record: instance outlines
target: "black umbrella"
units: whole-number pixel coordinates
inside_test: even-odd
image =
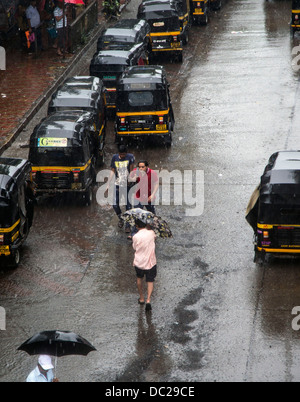
[[[21,345],[18,349],[19,350],[27,352],[30,355],[44,355],[42,354],[58,357],[69,355],[81,355],[85,356],[92,351],[96,351],[95,347],[89,343],[86,339],[72,332],[66,331],[45,331],[36,334]]]

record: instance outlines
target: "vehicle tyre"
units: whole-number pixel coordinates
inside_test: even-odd
[[[188,32],[186,32],[184,36],[182,41],[183,43],[183,45],[187,45],[189,41],[189,39]]]
[[[84,206],[90,206],[92,202],[93,196],[92,186],[91,186],[83,193],[82,197],[82,201]]]
[[[202,19],[201,24],[201,25],[205,25],[205,27],[208,23],[209,18],[208,20],[208,16],[207,12],[204,16],[204,19]]]
[[[104,165],[105,157],[104,150],[102,150],[101,154],[100,151],[97,159],[97,164],[100,168],[101,167]]]
[[[163,141],[164,139],[164,145],[167,147],[171,147],[172,143],[172,135],[171,133],[167,135],[165,135]]]
[[[176,58],[178,63],[182,63],[183,61],[183,56],[182,52],[179,54],[178,55]]]
[[[11,262],[10,264],[13,268],[17,268],[20,262],[20,253],[19,249],[16,249],[16,250],[12,252],[11,258]]]

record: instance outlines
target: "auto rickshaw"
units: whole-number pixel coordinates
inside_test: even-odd
[[[291,24],[291,28],[293,35],[296,31],[300,30],[300,0],[292,0],[292,9]]]
[[[209,0],[190,0],[190,5],[192,17],[195,24],[203,25],[207,25],[209,20],[210,2]]]
[[[116,102],[116,86],[119,78],[127,67],[142,64],[148,64],[148,54],[145,52],[143,44],[138,43],[133,46],[130,43],[126,49],[122,45],[120,49],[100,51],[94,55],[90,65],[90,75],[98,77],[103,81],[105,89],[106,103],[106,107],[111,116],[115,114]]]
[[[94,124],[94,133],[97,146],[97,154],[96,152],[97,161],[101,166],[104,162],[104,148],[106,129],[106,116],[104,88],[102,81],[98,77],[86,76],[76,76],[67,79],[61,87],[53,94],[48,106],[48,115],[49,115],[58,111],[72,111],[70,110],[85,112],[89,112],[92,116]]]
[[[95,179],[96,147],[93,131],[94,125],[91,114],[73,111],[55,112],[42,120],[40,124],[36,126],[30,138],[30,142],[29,159],[32,164],[32,173],[36,186],[37,195],[54,195],[58,193],[73,193],[79,195],[84,204],[90,205],[92,200],[92,190]]]
[[[9,158],[0,158],[0,256],[5,265],[11,265],[16,268],[20,261],[20,248],[27,238],[32,225],[34,210],[34,185],[32,181],[31,165],[28,160]]]
[[[191,25],[190,18],[190,0],[170,0],[170,2],[174,4],[176,8],[179,18],[180,24],[181,40],[183,45],[185,45],[188,43],[188,39],[189,31]],[[143,0],[143,3],[148,3],[149,1],[152,2],[153,0]]]
[[[151,29],[150,35],[152,44],[152,56],[157,55],[163,52],[173,57],[180,62],[182,62],[183,56],[183,38],[187,33],[186,29],[182,34],[181,27],[181,22],[179,17],[180,13],[180,7],[177,1],[167,0],[146,0],[140,4],[138,11],[138,18],[146,19],[150,25]]]
[[[169,92],[169,86],[164,68],[160,66],[136,66],[127,69],[120,79],[117,86],[117,109],[115,125],[116,141],[120,142],[130,138],[162,137],[166,145],[171,145],[172,141],[172,133],[175,123],[172,105]]]
[[[260,184],[255,190],[250,200],[245,217],[254,230],[255,262],[258,258],[262,261],[264,261],[266,254],[289,254],[300,255],[300,151],[282,151],[273,154],[270,158],[268,163],[261,178]]]
[[[138,43],[142,43],[144,46],[144,51],[148,51],[151,47],[150,42],[150,27],[146,20],[130,19],[125,19],[120,21],[112,27],[104,30],[101,34],[98,40],[97,45],[97,51],[112,50],[116,48],[120,49],[123,45],[127,49],[129,44],[132,46]]]

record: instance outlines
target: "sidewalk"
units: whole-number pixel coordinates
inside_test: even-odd
[[[90,35],[88,43],[74,55],[66,55],[64,60],[56,54],[56,50],[52,48],[40,53],[38,57],[34,55],[29,55],[18,49],[8,49],[6,53],[6,71],[0,71],[0,154],[5,150],[23,129],[34,115],[49,98],[54,91],[65,79],[70,71],[88,48],[93,45],[101,29],[107,24],[101,10],[103,1],[99,0],[98,25]]]

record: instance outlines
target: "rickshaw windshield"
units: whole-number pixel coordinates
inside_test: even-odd
[[[260,202],[259,208],[258,219],[259,223],[263,224],[300,225],[300,196],[297,194],[296,198],[292,198],[289,194],[287,195],[272,195],[271,197],[267,197],[264,201],[266,202]]]
[[[163,5],[161,8],[159,6],[158,8],[153,10],[149,9],[150,10],[145,9],[145,10],[141,12],[140,17],[141,18],[148,20],[163,19],[167,18],[178,17],[178,15],[175,10],[169,9],[163,9]]]
[[[1,200],[0,203],[0,227],[3,228],[8,228],[12,226],[16,223],[17,219],[17,207],[12,207],[12,205],[10,205],[10,202],[5,200]]]
[[[132,36],[126,36],[122,35],[118,36],[117,35],[113,36],[105,36],[101,38],[98,43],[98,48],[104,49],[109,48],[110,45],[115,44],[122,44],[135,43],[135,38]]]
[[[95,111],[95,108],[93,107],[72,106],[71,106],[53,106],[49,108],[49,113],[52,113],[56,111],[71,111],[73,112],[78,110],[83,111],[91,112]]]
[[[168,106],[166,91],[162,90],[156,90],[154,91],[126,91],[118,93],[118,110],[122,112],[148,111],[158,111],[167,110]]]
[[[84,155],[82,147],[74,146],[75,147],[55,148],[35,148],[31,154],[30,158],[32,163],[37,166],[66,166],[71,167],[82,166],[85,164]]]

